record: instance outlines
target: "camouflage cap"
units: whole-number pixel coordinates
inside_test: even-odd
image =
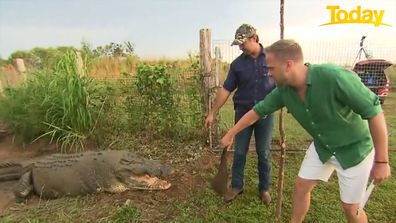
[[[248,24],[243,24],[236,30],[235,37],[235,38],[231,45],[231,46],[235,45],[239,45],[242,44],[249,38],[256,34],[256,29],[252,26]]]

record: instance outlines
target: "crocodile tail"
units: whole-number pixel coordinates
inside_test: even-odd
[[[21,164],[16,162],[11,161],[9,162],[4,162],[0,163],[0,182],[13,180],[17,180],[20,178],[23,171],[23,168]]]

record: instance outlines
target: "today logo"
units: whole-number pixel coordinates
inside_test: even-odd
[[[360,5],[355,9],[349,11],[341,9],[340,10],[340,6],[337,6],[333,5],[331,6],[327,6],[326,9],[330,10],[330,21],[329,23],[321,24],[320,26],[339,24],[371,24],[377,27],[381,25],[386,26],[391,26],[391,25],[383,23],[382,24],[382,20],[384,15],[384,10],[372,10],[368,9],[362,10],[362,9]]]

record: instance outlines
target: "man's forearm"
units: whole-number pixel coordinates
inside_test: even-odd
[[[385,120],[384,115],[383,113],[380,113],[375,116],[369,119],[368,121],[370,130],[374,145],[375,151],[375,161],[380,162],[388,162],[389,159],[388,154],[388,136],[386,124]]]
[[[230,94],[230,92],[225,89],[222,86],[218,91],[213,105],[211,109],[211,112],[212,114],[216,114],[218,110],[222,107],[228,98]]]
[[[247,127],[251,125],[257,121],[261,117],[252,109],[244,115],[229,131],[228,133],[234,136]]]

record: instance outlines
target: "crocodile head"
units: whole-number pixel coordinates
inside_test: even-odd
[[[135,156],[134,154],[125,154],[120,161],[118,170],[116,172],[118,179],[125,184],[131,189],[150,190],[165,190],[170,188],[171,184],[165,180],[161,179],[162,178],[169,175],[173,173],[173,170],[168,166],[159,161],[150,160]]]

